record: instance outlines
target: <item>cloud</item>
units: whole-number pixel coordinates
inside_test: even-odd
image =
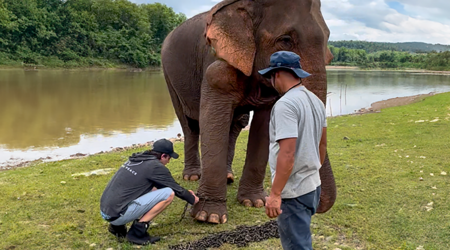
[[[414,1],[400,0],[393,4],[394,1],[376,0],[363,1],[361,0],[322,0],[322,12],[331,31],[331,35],[330,40],[360,40],[386,42],[406,42],[417,41],[422,42],[450,44],[450,19],[448,23],[442,18],[437,17],[433,18],[424,18],[424,15],[420,16],[414,15],[411,8],[419,8],[419,5],[414,5],[410,3]],[[430,11],[439,9],[430,4],[432,7],[426,8]]]
[[[360,40],[386,42],[409,42],[411,41],[433,43],[450,44],[450,0],[430,0],[426,1],[422,0],[322,0],[322,12],[331,31],[331,40]],[[187,17],[191,17],[197,14],[210,9],[221,0],[161,0],[157,1],[151,0],[130,0],[136,3],[149,3],[160,2],[171,7],[177,12],[185,13]]]
[[[221,1],[219,0],[181,0],[183,1],[177,0],[130,0],[131,2],[140,3],[140,4],[144,3],[148,4],[149,3],[153,3],[157,2],[165,4],[170,7],[171,7],[177,12],[181,12],[183,13],[189,18],[202,12],[210,10],[216,3]]]
[[[434,0],[430,2],[425,1],[409,0],[398,0],[398,2],[402,3],[405,9],[411,16],[422,19],[430,20],[443,23],[450,25],[450,17],[449,13],[450,7],[450,1],[446,0]]]

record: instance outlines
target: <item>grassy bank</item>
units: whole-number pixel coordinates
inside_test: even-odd
[[[406,106],[386,109],[382,113],[340,117],[329,119],[329,154],[333,167],[338,188],[338,199],[332,210],[325,214],[314,216],[312,225],[315,249],[417,249],[420,245],[425,249],[450,249],[450,209],[448,185],[450,181],[450,167],[449,145],[450,131],[450,94],[441,94],[428,98],[422,102]],[[47,163],[16,170],[0,172],[0,249],[134,249],[127,243],[119,244],[106,230],[107,225],[101,218],[98,210],[101,193],[111,176],[71,177],[76,173],[105,168],[117,169],[132,151],[92,156],[84,159]],[[239,225],[254,225],[268,222],[263,209],[251,209],[240,206],[235,199],[242,165],[244,161],[247,132],[243,132],[238,141],[234,165],[237,175],[237,182],[228,188],[228,201],[229,221],[226,225],[215,226],[195,223],[188,217],[178,224],[185,203],[177,198],[170,208],[154,221],[157,225],[152,226],[150,233],[163,236],[163,241],[149,249],[164,249],[168,246],[201,238],[210,233],[234,229]],[[168,165],[177,181],[187,188],[196,190],[198,183],[188,183],[181,179],[183,153],[180,159],[172,162]],[[281,249],[279,240],[273,239],[265,242],[252,244],[248,249]],[[181,153],[184,145],[177,143],[175,148]],[[269,172],[267,174],[265,187],[269,187]],[[236,249],[231,244],[220,249]]]

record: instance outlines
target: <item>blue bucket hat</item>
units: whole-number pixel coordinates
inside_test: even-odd
[[[301,60],[300,56],[293,52],[287,51],[279,51],[270,56],[270,67],[259,71],[258,72],[266,78],[270,78],[270,73],[274,70],[281,69],[285,69],[290,70],[296,74],[300,78],[306,78],[312,75],[302,69],[300,61]]]

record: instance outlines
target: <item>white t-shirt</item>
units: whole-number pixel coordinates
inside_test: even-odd
[[[269,163],[272,175],[272,184],[276,173],[276,169],[277,159],[280,147],[278,141],[282,139],[293,138],[297,138],[295,156],[295,160],[292,172],[285,187],[282,192],[281,196],[283,199],[296,198],[300,196],[311,192],[321,185],[319,171],[321,167],[319,147],[323,128],[327,126],[326,117],[326,112],[324,104],[315,94],[308,90],[304,86],[300,86],[289,91],[281,98],[277,102],[272,109],[270,123],[270,140]]]

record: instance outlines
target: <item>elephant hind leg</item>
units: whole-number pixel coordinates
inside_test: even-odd
[[[185,115],[183,107],[175,90],[166,76],[166,80],[169,91],[174,107],[176,113],[181,125],[184,135],[184,147],[185,163],[185,167],[183,171],[183,177],[185,180],[196,181],[200,179],[201,175],[201,166],[199,154],[199,122],[190,118]]]
[[[244,128],[248,125],[249,121],[249,116],[248,112],[243,114],[239,114],[234,117],[232,127],[231,125],[230,133],[228,150],[227,167],[227,184],[232,184],[234,181],[234,176],[232,168],[232,165],[235,153],[236,142],[239,135],[243,128]]]
[[[185,167],[183,171],[183,179],[185,180],[196,181],[200,179],[201,175],[201,166],[199,154],[199,125],[198,121],[185,117],[188,123],[187,129],[183,129],[185,136]]]

